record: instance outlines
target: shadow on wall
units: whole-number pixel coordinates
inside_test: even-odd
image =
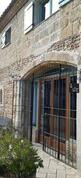
[[[6,117],[0,116],[0,127],[7,127],[11,126],[11,119],[10,119]]]
[[[22,132],[19,128],[15,128],[12,123],[12,119],[7,117],[1,116],[0,117],[0,130],[3,129],[4,130],[8,129],[8,130],[13,132],[15,134],[15,138],[19,137],[17,136],[22,136]]]

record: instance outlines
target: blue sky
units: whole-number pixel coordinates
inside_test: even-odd
[[[12,0],[0,0],[0,17],[1,15],[7,7],[11,1]]]

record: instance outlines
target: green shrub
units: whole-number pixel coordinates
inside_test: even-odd
[[[5,131],[4,129],[0,135],[0,176],[4,176],[9,175],[11,174],[16,176],[17,177],[22,177],[26,178],[35,174],[38,167],[43,167],[43,162],[39,156],[38,157],[37,150],[33,148],[33,146],[26,140],[28,139],[22,138],[15,138],[13,134],[9,131]]]

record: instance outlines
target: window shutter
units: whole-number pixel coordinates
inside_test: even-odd
[[[3,48],[5,45],[5,32],[4,32],[1,38],[1,47]]]
[[[59,0],[54,0],[56,1],[52,0],[52,13],[55,13],[59,8]]]
[[[69,2],[70,1],[72,0],[59,0],[60,7],[61,6],[62,6]]]
[[[47,19],[50,15],[50,1],[48,1],[45,5],[45,19]]]
[[[24,12],[24,31],[25,33],[31,30],[33,26],[33,2],[31,2],[26,8]]]

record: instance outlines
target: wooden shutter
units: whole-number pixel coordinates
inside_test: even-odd
[[[26,8],[24,12],[24,31],[25,33],[31,30],[33,26],[33,2],[31,2]]]
[[[2,35],[1,40],[1,47],[3,48],[5,45],[5,31]]]
[[[59,8],[59,0],[52,0],[52,13],[55,13]]]
[[[50,15],[50,1],[48,1],[45,5],[45,19],[47,19]]]

